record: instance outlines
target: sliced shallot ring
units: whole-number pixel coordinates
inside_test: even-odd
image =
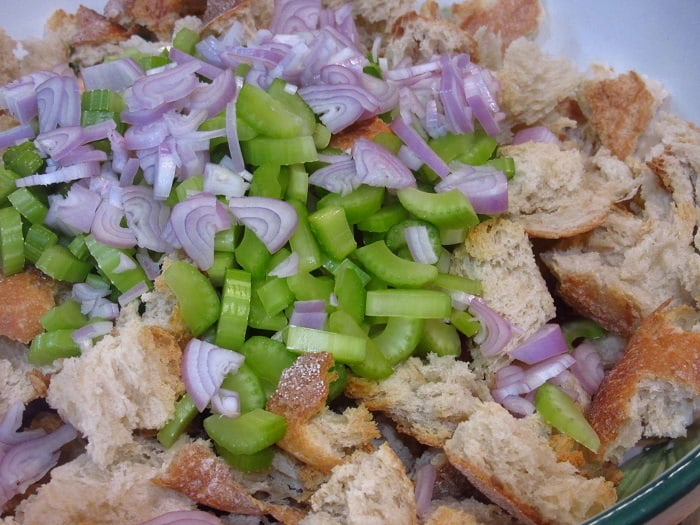
[[[527,364],[535,364],[553,356],[568,352],[568,346],[562,332],[560,325],[555,323],[545,323],[523,343],[509,352],[511,357]]]
[[[295,208],[285,201],[268,197],[253,196],[229,199],[229,207],[234,216],[239,222],[252,230],[263,243],[271,253],[275,253],[285,245],[295,230],[298,222],[298,218]]]

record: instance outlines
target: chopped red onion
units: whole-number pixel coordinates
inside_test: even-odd
[[[83,350],[93,342],[97,338],[109,334],[113,328],[113,323],[110,321],[97,321],[86,325],[75,330],[71,335],[72,338],[81,350]]]
[[[241,414],[239,394],[235,391],[222,388],[219,388],[212,397],[210,403],[213,412],[227,417],[234,418]]]
[[[173,207],[170,215],[169,222],[180,245],[186,253],[202,271],[210,268],[214,261],[214,238],[216,233],[229,227],[231,222],[227,217],[223,217],[218,208],[218,202],[215,196],[206,192],[201,192],[190,196]]]
[[[215,79],[219,76],[227,71],[227,70],[193,56],[172,46],[168,52],[169,58],[174,62],[181,63],[193,61],[197,62],[199,65],[199,69],[197,70],[197,74],[211,80]]]
[[[238,139],[237,124],[237,111],[236,106],[238,95],[243,84],[243,79],[240,77],[236,77],[236,87],[233,98],[226,106],[226,110],[225,125],[227,141],[229,145],[230,157],[234,172],[241,174],[247,172],[245,164]]]
[[[49,195],[49,209],[45,221],[47,225],[74,237],[79,233],[89,233],[97,207],[101,200],[100,195],[79,184],[73,184],[64,197],[59,194]]]
[[[37,81],[41,72],[34,75],[26,75],[15,80],[0,88],[0,107],[7,109],[12,117],[19,121],[23,125],[29,125],[32,119],[38,115],[38,110],[36,92]],[[55,75],[56,73],[46,72],[46,77]]]
[[[187,344],[183,353],[182,368],[182,374],[186,389],[196,407],[200,412],[204,410],[220,387],[226,375],[231,372],[235,372],[244,361],[244,356],[234,351],[222,348],[203,340],[193,338]]]
[[[424,516],[428,511],[433,498],[433,493],[437,476],[437,469],[432,463],[428,462],[416,470],[415,481],[415,489],[416,511],[418,516]]]
[[[295,208],[288,202],[272,198],[257,196],[248,196],[244,197],[229,199],[229,206],[235,218],[241,223],[252,230],[272,254],[276,252],[289,240],[298,223],[298,218]]]
[[[503,316],[499,314],[489,307],[484,300],[478,297],[474,297],[469,305],[470,312],[478,319],[481,324],[481,328],[477,334],[473,339],[479,346],[479,348],[483,355],[489,357],[499,354],[513,337],[514,329],[510,322]]]
[[[61,447],[77,437],[77,432],[72,426],[65,424],[52,433],[21,442],[10,447],[0,459],[0,506],[4,506],[14,495],[23,494],[29,486],[43,478],[58,462]]]
[[[161,271],[161,261],[154,261],[145,249],[139,249],[134,256],[144,270],[149,280],[153,281],[160,275]]]
[[[444,110],[448,129],[454,133],[458,134],[471,132],[474,128],[472,120],[472,113],[466,101],[461,75],[458,71],[455,63],[458,61],[459,57],[451,57],[447,55],[443,55],[439,58],[442,69],[439,94]]]
[[[551,143],[559,143],[559,138],[545,126],[534,126],[522,129],[516,132],[513,137],[512,142],[513,145],[522,144],[528,142]]]
[[[135,285],[118,296],[117,300],[120,306],[123,307],[128,304],[135,300],[139,299],[142,295],[148,291],[148,286],[145,281],[141,281]]]
[[[183,510],[181,511],[171,511],[156,517],[139,525],[222,525],[221,519],[212,514],[198,510]]]
[[[421,159],[417,156],[413,150],[404,145],[401,145],[397,154],[397,156],[410,170],[417,171],[421,167],[423,163]]]
[[[482,68],[472,68],[471,72],[464,79],[464,89],[466,96],[467,102],[471,108],[474,115],[488,135],[497,135],[500,131],[500,126],[498,122],[504,115],[499,112],[499,108],[492,89],[497,88],[497,82],[489,70]]]
[[[401,117],[397,117],[391,123],[391,128],[402,140],[407,147],[413,151],[415,155],[419,158],[442,178],[446,177],[451,171],[449,167],[430,147],[415,129]]]
[[[234,74],[232,70],[226,69],[209,84],[200,84],[189,96],[189,103],[188,105],[191,110],[197,110],[204,109],[207,113],[208,117],[212,117],[225,109],[227,103],[233,99],[236,88],[236,83]]]
[[[279,0],[275,4],[275,8],[272,19],[269,25],[270,32],[277,34],[294,34],[317,29],[321,12],[321,0]]]
[[[353,144],[352,153],[359,182],[365,185],[396,189],[416,186],[416,181],[412,172],[394,155],[380,144],[360,136]]]
[[[136,236],[130,228],[121,226],[121,222],[125,211],[115,206],[106,200],[103,200],[97,207],[91,227],[91,232],[97,241],[107,245],[119,248],[130,248],[136,245],[137,241]]]
[[[298,93],[319,117],[321,121],[332,133],[336,133],[346,128],[357,121],[377,114],[380,106],[379,100],[361,86],[353,84],[320,84],[306,86],[299,89]]]
[[[129,127],[124,133],[125,145],[130,150],[145,150],[159,146],[169,135],[169,130],[167,124],[163,118],[158,118],[147,123],[139,124],[135,124]]]
[[[172,66],[155,73],[138,78],[124,93],[124,99],[131,111],[154,109],[168,103],[178,101],[188,96],[199,84],[199,80],[195,74],[201,66],[195,60]]]
[[[299,270],[300,257],[298,252],[293,252],[284,259],[269,272],[269,275],[280,278],[290,277],[296,275]]]
[[[0,150],[23,142],[27,139],[32,139],[36,136],[33,127],[29,124],[21,124],[0,132]]]
[[[122,204],[127,225],[135,237],[138,246],[163,253],[168,252],[171,247],[163,238],[162,233],[169,219],[171,210],[164,202],[155,200],[151,189],[145,186],[128,186],[122,190]]]
[[[498,369],[494,374],[494,383],[497,388],[502,387],[521,381],[524,377],[525,372],[523,367],[515,364],[509,364]]]
[[[442,192],[457,188],[468,198],[473,207],[475,212],[482,214],[494,214],[506,212],[508,208],[508,179],[502,171],[486,166],[465,166],[460,167],[451,173],[435,186],[435,191]]]
[[[320,330],[324,328],[327,320],[326,303],[324,300],[308,300],[304,301],[295,301],[289,321],[290,325],[300,326],[310,328],[318,329]]]
[[[572,354],[576,361],[571,367],[571,372],[579,381],[588,394],[593,395],[598,389],[605,375],[603,364],[600,355],[595,346],[585,341],[578,345],[573,349]]]
[[[80,126],[81,100],[80,89],[77,80],[74,76],[57,75],[49,78],[36,87],[39,125],[39,132],[41,133],[49,131],[59,126]]]
[[[12,446],[19,444],[25,441],[45,435],[45,431],[41,429],[19,431],[22,423],[25,407],[23,403],[19,401],[11,402],[7,411],[0,422],[0,458]]]
[[[225,196],[228,199],[234,197],[243,197],[250,186],[250,184],[239,174],[229,169],[225,166],[221,164],[207,163],[204,168],[203,177],[203,190],[212,194]]]
[[[360,184],[354,160],[349,155],[332,155],[339,158],[333,162],[314,171],[309,177],[309,184],[323,188],[331,192],[345,196],[357,188]]]
[[[515,395],[504,397],[500,402],[508,411],[517,416],[529,416],[535,412],[536,408],[533,402],[527,398]]]
[[[553,356],[568,352],[568,346],[561,329],[560,325],[555,323],[547,323],[542,326],[524,342],[509,352],[510,356],[527,364],[535,364]]]
[[[427,264],[433,264],[437,263],[439,256],[435,251],[426,226],[422,225],[415,225],[404,228],[403,233],[410,253],[414,261]]]
[[[117,92],[120,92],[129,87],[139,78],[146,76],[143,69],[132,57],[124,57],[81,68],[81,76],[86,90],[107,89]]]
[[[171,192],[176,175],[177,168],[180,163],[172,141],[166,140],[157,147],[156,162],[153,183],[153,195],[156,200],[163,200],[167,199]]]
[[[84,162],[80,163],[58,168],[53,171],[49,171],[45,173],[32,175],[20,178],[15,180],[16,187],[41,186],[46,186],[58,183],[75,181],[88,178],[99,175],[101,169],[98,162]]]
[[[570,354],[566,353],[550,357],[531,366],[526,370],[523,382],[528,387],[528,392],[534,390],[543,384],[548,380],[558,375],[565,370],[571,367],[577,361]]]

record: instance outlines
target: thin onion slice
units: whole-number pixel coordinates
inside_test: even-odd
[[[353,144],[352,154],[359,183],[372,186],[396,189],[416,186],[416,181],[412,172],[394,155],[380,144],[360,136]]]
[[[574,348],[572,354],[576,361],[571,368],[571,372],[579,381],[588,394],[593,395],[598,389],[605,375],[603,363],[599,353],[595,346],[588,342],[584,341]]]
[[[474,339],[483,355],[489,357],[499,354],[511,340],[514,334],[514,329],[510,322],[504,317],[489,307],[483,299],[476,297],[469,303],[469,311],[481,322],[481,327]]]
[[[121,226],[121,222],[124,215],[124,211],[111,203],[107,200],[103,200],[97,207],[91,227],[91,232],[97,241],[107,245],[119,248],[130,248],[135,246],[137,242],[136,236],[130,228]]]
[[[277,252],[289,239],[295,230],[298,223],[298,216],[293,206],[285,201],[268,197],[252,196],[229,199],[229,207],[235,218],[241,223],[252,230],[272,254]]]
[[[434,489],[437,476],[437,469],[432,463],[427,462],[416,471],[415,484],[415,489],[416,511],[419,516],[423,516],[429,511],[430,503],[432,502]]]
[[[15,401],[9,405],[8,409],[0,422],[0,457],[4,454],[8,448],[19,443],[45,435],[45,431],[41,429],[19,431],[22,423],[25,407],[23,403],[19,401]]]
[[[211,408],[213,412],[227,417],[234,418],[240,415],[241,411],[239,394],[235,391],[222,388],[219,388],[214,394],[211,399]]]
[[[574,357],[566,353],[550,357],[533,365],[526,370],[523,380],[523,384],[528,388],[527,392],[533,391],[550,379],[555,377],[572,366],[575,362]]]
[[[568,352],[568,346],[562,332],[560,325],[555,323],[546,323],[524,342],[514,349],[509,352],[511,357],[527,364],[534,364],[542,361],[550,357]]]
[[[226,375],[231,372],[235,372],[240,367],[244,360],[244,356],[234,351],[222,348],[203,340],[193,338],[188,342],[183,353],[182,368],[183,379],[187,391],[199,411],[203,411],[208,405],[220,387]]]

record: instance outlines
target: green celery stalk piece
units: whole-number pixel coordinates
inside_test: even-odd
[[[199,413],[189,394],[185,393],[178,401],[175,406],[175,410],[173,416],[157,433],[156,438],[165,448],[170,448],[185,431],[190,424]]]
[[[380,350],[391,364],[395,365],[412,355],[421,340],[426,320],[420,318],[394,317],[388,318],[384,329],[377,335],[372,338]]]
[[[243,363],[236,372],[227,374],[222,383],[221,388],[237,392],[239,396],[240,408],[242,414],[258,408],[265,408],[266,396],[261,381],[250,366]]]
[[[467,197],[460,190],[456,189],[440,193],[431,193],[415,188],[403,188],[396,191],[402,205],[411,213],[417,217],[433,224],[439,228],[456,228],[473,226],[479,223],[479,219]]]
[[[347,219],[345,211],[343,207],[334,205],[323,207],[310,214],[308,218],[311,229],[315,236],[322,250],[326,252],[330,257],[340,260],[350,255],[357,247],[353,231]]]
[[[287,424],[286,420],[283,416],[258,408],[234,418],[227,417],[220,415],[211,415],[204,419],[204,429],[215,444],[233,454],[254,454],[272,445],[281,439],[286,432]]]
[[[368,290],[366,300],[366,315],[372,317],[405,317],[427,319],[439,319],[448,318],[452,311],[451,299],[449,295],[441,291],[426,289],[377,289]]]
[[[421,263],[398,256],[391,251],[383,240],[379,240],[355,250],[355,257],[366,270],[389,285],[399,288],[420,288],[434,281],[438,274],[437,266]]]
[[[221,293],[221,307],[214,341],[216,345],[225,348],[236,350],[243,345],[247,332],[252,290],[250,273],[240,269],[228,268],[225,273],[223,287]]]
[[[361,363],[366,357],[367,337],[362,337],[299,326],[290,325],[285,332],[285,344],[290,351],[298,353],[329,352],[339,362],[351,365]]]

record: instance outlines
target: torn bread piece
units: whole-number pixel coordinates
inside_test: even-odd
[[[334,363],[332,355],[327,352],[301,354],[291,366],[283,372],[277,387],[267,400],[266,409],[282,416],[287,420],[287,431],[277,445],[299,460],[313,468],[326,472],[345,461],[354,450],[371,448],[373,439],[379,438],[380,434],[371,414],[364,406],[346,408],[342,413],[336,413],[326,405],[330,383],[337,375],[331,370]]]
[[[300,521],[300,525],[360,524],[389,525],[399,523],[407,525],[417,524],[416,505],[413,485],[407,475],[402,463],[387,443],[383,442],[374,452],[357,451],[344,463],[334,468],[328,481],[319,487],[310,499],[311,510],[304,519]]]
[[[56,305],[55,297],[59,292],[59,283],[37,270],[33,268],[7,276],[0,275],[0,326],[0,334],[16,341],[27,344],[38,334],[44,331],[40,323],[41,318]]]
[[[551,524],[579,524],[613,504],[616,500],[615,485],[601,477],[589,479],[582,475],[571,463],[558,461],[548,442],[546,426],[538,416],[517,419],[498,403],[488,402],[479,406],[467,420],[459,424],[453,435],[445,444],[445,452],[450,461],[484,494],[523,523],[534,525]]]
[[[614,157],[605,149],[600,149],[593,157],[589,157],[579,149],[563,143],[526,142],[521,144],[502,147],[499,154],[514,158],[516,171],[508,186],[508,210],[505,216],[521,224],[531,237],[551,239],[569,237],[589,231],[603,223],[614,203],[627,199],[633,195],[639,184],[633,171],[623,162]]]
[[[643,438],[684,436],[688,426],[692,424],[700,407],[700,313],[691,307],[684,305],[673,307],[665,305],[646,318],[631,338],[625,354],[604,379],[587,414],[590,422],[601,440],[601,455],[606,459],[619,463],[625,452],[633,447]]]
[[[50,480],[38,488],[37,492],[21,502],[16,510],[17,522],[26,525],[43,525],[49,522],[59,524],[85,524],[120,525],[127,523],[141,523],[169,511],[195,509],[194,501],[175,491],[155,485],[151,480],[158,474],[167,454],[156,443],[143,440],[138,442],[131,454],[119,457],[108,467],[95,464],[87,454],[83,454],[68,462],[53,469]]]
[[[93,461],[100,466],[107,466],[127,450],[134,446],[134,430],[158,429],[172,417],[176,401],[184,390],[180,369],[182,351],[173,335],[161,327],[144,324],[134,310],[130,316],[124,310],[119,324],[114,331],[83,351],[79,357],[65,359],[59,372],[52,376],[47,395],[48,404],[57,411],[65,421],[69,422],[88,439],[87,451]]]
[[[486,385],[478,379],[467,363],[458,360],[453,356],[440,357],[434,354],[429,354],[426,361],[412,357],[398,365],[391,376],[381,381],[373,381],[352,376],[346,388],[347,395],[358,400],[370,410],[384,412],[396,423],[399,431],[413,437],[421,443],[440,448],[452,434],[457,425],[472,414],[475,407],[492,398]]]
[[[0,391],[0,413],[5,414],[12,403],[19,401],[25,404],[45,394],[45,386],[42,373],[29,364],[26,359],[27,349],[23,344],[0,336],[0,384],[4,385]]]
[[[519,523],[517,519],[510,515],[497,505],[479,501],[473,498],[459,500],[451,499],[433,500],[423,522],[426,525],[515,525]]]

